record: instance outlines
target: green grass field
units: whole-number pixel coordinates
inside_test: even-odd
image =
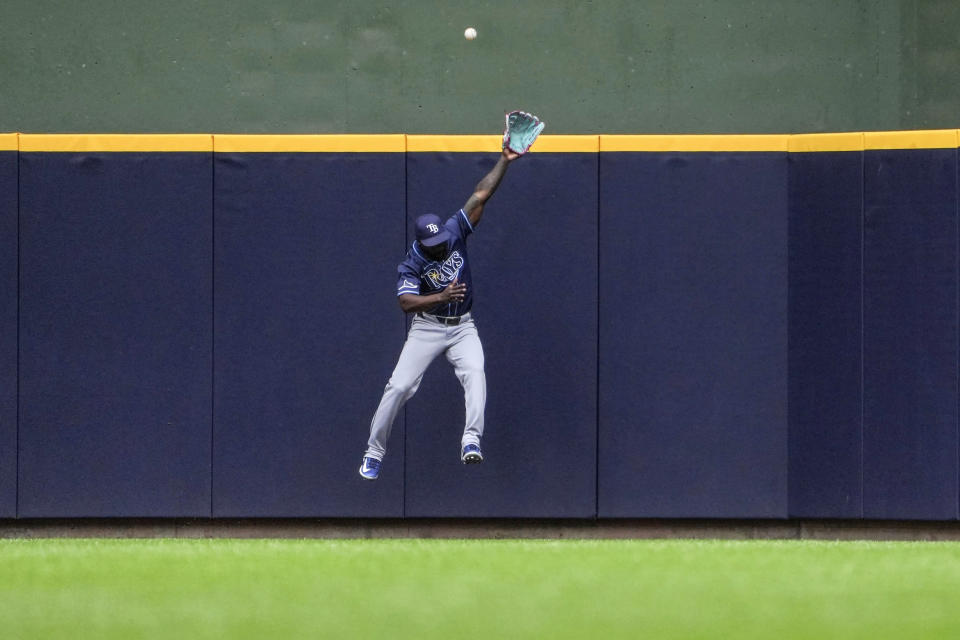
[[[960,638],[960,544],[774,541],[296,540],[0,540],[0,639],[97,638],[521,638]]]

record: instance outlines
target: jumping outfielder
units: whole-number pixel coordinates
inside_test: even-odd
[[[432,214],[422,215],[416,219],[415,240],[398,269],[397,297],[404,313],[415,313],[404,347],[371,423],[368,444],[359,472],[364,479],[377,480],[386,446],[397,413],[404,403],[416,393],[426,369],[442,352],[453,366],[465,393],[466,422],[461,441],[461,461],[466,464],[483,462],[480,441],[483,434],[486,391],[483,350],[472,316],[472,284],[466,240],[480,222],[485,204],[497,189],[510,163],[528,150],[545,125],[536,118],[522,111],[508,113],[502,153],[494,168],[479,182],[463,207],[445,221]]]

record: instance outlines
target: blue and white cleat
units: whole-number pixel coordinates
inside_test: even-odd
[[[381,466],[381,460],[369,456],[365,456],[359,469],[359,473],[365,480],[375,480],[379,477]]]
[[[465,464],[474,464],[481,463],[483,459],[482,453],[479,444],[467,444],[462,448],[461,457],[461,461]]]

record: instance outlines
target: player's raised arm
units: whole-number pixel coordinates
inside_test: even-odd
[[[521,155],[509,149],[505,148],[495,166],[476,186],[472,194],[462,208],[470,221],[471,226],[476,227],[481,218],[483,210],[485,204],[497,189],[505,173],[510,162]]]
[[[479,223],[486,201],[492,196],[503,177],[510,162],[527,152],[546,126],[539,118],[527,112],[517,110],[506,114],[505,119],[506,124],[504,132],[501,156],[493,170],[478,183],[463,209],[472,227]]]

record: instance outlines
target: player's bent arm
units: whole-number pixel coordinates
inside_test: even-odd
[[[462,301],[466,291],[466,285],[458,283],[456,280],[441,291],[437,293],[429,295],[421,295],[409,293],[398,296],[398,301],[402,310],[406,313],[411,313],[424,311],[428,311],[443,304]]]
[[[483,211],[484,205],[497,189],[511,161],[520,156],[506,148],[502,153],[496,165],[476,186],[473,193],[463,207],[464,212],[467,216],[471,226],[475,227],[480,221]]]
[[[402,310],[406,313],[413,313],[423,311],[428,311],[444,303],[441,299],[441,293],[424,296],[415,294],[405,294],[398,296],[398,301]]]

